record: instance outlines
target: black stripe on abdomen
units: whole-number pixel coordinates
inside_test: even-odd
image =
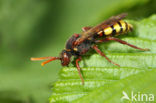
[[[128,26],[127,22],[125,22],[126,28],[125,32],[126,31],[128,31]]]
[[[115,35],[116,34],[116,30],[113,25],[111,26],[112,30],[112,35]]]

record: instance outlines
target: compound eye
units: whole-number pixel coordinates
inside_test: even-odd
[[[63,66],[67,66],[69,64],[70,60],[69,55],[68,57],[67,53],[63,53],[63,57],[62,64]]]
[[[67,61],[68,61],[69,58],[68,57],[67,53],[64,53],[64,60]]]

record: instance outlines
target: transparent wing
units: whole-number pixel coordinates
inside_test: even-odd
[[[112,25],[114,25],[114,24],[127,16],[127,13],[121,13],[123,14],[118,14],[120,15],[110,17],[108,20],[106,20],[100,24],[92,28],[87,31],[83,32],[81,38],[77,39],[74,44],[74,45],[78,45],[84,41],[84,40],[88,39],[88,38],[93,36],[98,32],[101,30],[102,30]]]

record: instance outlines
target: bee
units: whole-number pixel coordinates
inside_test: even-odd
[[[133,26],[130,24],[122,20],[128,15],[125,13],[123,13],[116,16],[113,16],[98,25],[94,27],[83,27],[82,30],[83,32],[80,34],[74,34],[70,37],[66,43],[65,49],[60,53],[60,56],[56,57],[45,57],[35,58],[31,58],[32,61],[41,60],[47,60],[43,62],[42,63],[41,65],[43,66],[51,61],[58,60],[60,60],[63,67],[64,66],[68,66],[68,65],[71,61],[71,57],[73,56],[77,58],[75,62],[76,62],[76,66],[83,85],[84,83],[84,81],[79,64],[79,61],[81,61],[81,57],[85,54],[91,49],[95,50],[98,54],[102,56],[109,62],[117,66],[121,66],[119,64],[115,63],[108,58],[98,47],[97,44],[109,41],[115,41],[120,43],[131,47],[137,49],[144,51],[148,51],[150,49],[145,48],[145,49],[138,47],[120,39],[116,38],[116,36],[123,34],[125,34],[133,30]]]

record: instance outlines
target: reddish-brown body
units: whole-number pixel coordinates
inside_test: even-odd
[[[80,71],[80,67],[78,63],[81,59],[81,56],[85,54],[88,50],[93,49],[102,56],[106,59],[111,63],[117,66],[119,66],[119,65],[113,62],[102,52],[100,50],[96,44],[112,40],[115,41],[119,42],[119,43],[127,45],[136,49],[143,50],[150,50],[148,49],[143,49],[128,43],[127,42],[114,37],[120,34],[126,33],[132,30],[132,26],[129,24],[121,20],[128,14],[122,13],[124,14],[117,15],[119,16],[114,16],[105,21],[98,25],[94,27],[86,27],[82,28],[83,32],[80,34],[73,34],[68,40],[66,44],[66,46],[64,50],[63,49],[59,57],[47,57],[35,58],[31,58],[31,60],[42,60],[49,59],[41,64],[43,65],[51,61],[56,60],[60,60],[62,65],[62,66],[66,66],[70,63],[70,59],[73,55],[74,56],[77,58],[76,61],[76,66],[82,82],[82,84],[84,84],[84,80]]]

